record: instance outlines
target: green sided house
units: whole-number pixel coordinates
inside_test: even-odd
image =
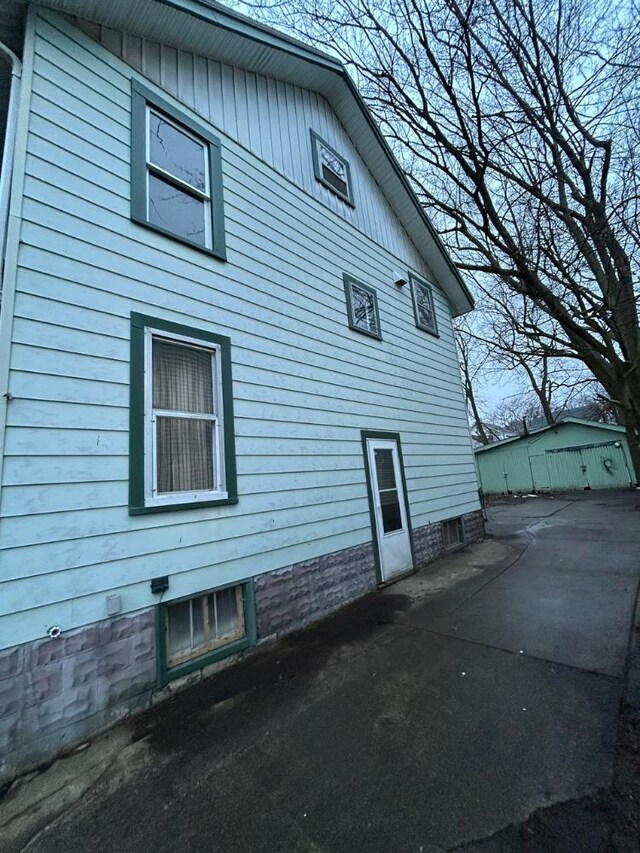
[[[344,69],[333,59],[206,0],[42,0],[0,0],[0,93],[2,281],[0,324],[0,513],[0,776],[5,779],[56,754],[149,702],[153,693],[247,652],[253,645],[303,625],[483,534],[477,481],[452,330],[452,318],[473,308],[471,298]]]
[[[629,488],[634,482],[633,469],[624,427],[593,422],[570,417],[550,426],[535,430],[524,436],[512,438],[477,448],[475,454],[480,485],[485,494],[500,494],[614,488]]]

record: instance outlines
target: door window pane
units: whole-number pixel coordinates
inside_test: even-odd
[[[396,483],[393,458],[393,450],[384,448],[376,448],[374,452],[375,454],[376,474],[379,490],[390,489],[396,489]]]
[[[381,510],[384,532],[387,533],[402,529],[402,518],[397,489],[385,491],[380,491]]]
[[[149,117],[149,159],[151,163],[194,187],[202,192],[206,192],[206,170],[205,149],[203,145],[182,131],[162,116],[150,110]]]
[[[204,201],[181,190],[171,183],[153,174],[148,175],[148,221],[152,224],[192,241],[200,245],[206,245],[206,210]]]
[[[215,477],[213,457],[214,433],[214,421],[208,420],[158,417],[156,423],[157,493],[188,491],[211,491],[214,487]]]

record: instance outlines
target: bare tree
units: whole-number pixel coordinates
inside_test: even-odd
[[[366,0],[267,0],[269,20],[330,47],[350,66],[369,105],[409,175],[421,201],[432,212],[458,264],[481,284],[490,277],[540,311],[544,321],[527,332],[541,357],[573,359],[584,363],[617,407],[626,430],[636,473],[640,480],[640,337],[636,291],[640,234],[638,219],[640,142],[637,121],[640,93],[640,18],[635,0],[603,5],[594,0],[378,0],[374,6]]]
[[[458,351],[464,392],[475,438],[484,446],[494,440],[485,428],[484,421],[481,415],[476,393],[476,389],[480,381],[479,379],[487,359],[486,353],[482,356],[479,343],[470,333],[466,325],[462,324],[456,329],[456,340]]]

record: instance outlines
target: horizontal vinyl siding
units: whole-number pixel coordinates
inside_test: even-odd
[[[477,509],[475,475],[447,301],[437,287],[434,291],[440,339],[415,329],[410,290],[392,285],[391,271],[411,264],[408,254],[394,255],[331,212],[238,143],[222,138],[228,262],[222,263],[129,221],[130,70],[71,26],[47,13],[39,19],[14,326],[1,510],[11,533],[2,538],[0,604],[2,645],[33,639],[54,623],[67,629],[105,617],[106,594],[119,591],[126,612],[154,604],[149,578],[170,574],[169,600],[372,540],[359,430],[389,430],[401,433],[413,527]],[[137,311],[231,337],[239,504],[133,517],[127,512],[130,312]],[[377,288],[384,341],[377,342],[348,329],[342,273],[348,272]]]
[[[80,20],[78,26],[146,77],[169,92],[223,132],[246,148],[394,254],[404,258],[406,264],[420,266],[422,262],[373,176],[359,156],[357,149],[326,100],[317,93],[186,52]],[[315,179],[311,154],[310,128],[340,153],[350,164],[354,197],[354,208],[347,205]]]

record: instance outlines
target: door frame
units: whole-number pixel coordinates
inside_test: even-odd
[[[416,569],[416,564],[411,515],[405,476],[405,472],[400,433],[396,432],[369,430],[362,429],[361,434],[361,439],[364,461],[371,530],[374,549],[374,559],[377,583],[380,586],[390,582],[383,579],[380,558],[380,545],[378,537],[377,524],[367,443],[369,439],[374,439],[390,440],[396,443],[402,483],[402,490],[405,506],[407,529],[414,573]]]

